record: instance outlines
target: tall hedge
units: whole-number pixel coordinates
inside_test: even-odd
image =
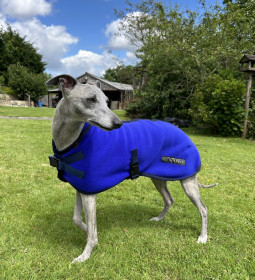
[[[198,85],[191,102],[191,108],[189,112],[194,123],[205,126],[211,129],[212,132],[223,136],[239,136],[241,135],[244,113],[243,101],[245,96],[246,88],[245,83],[241,80],[236,78],[231,75],[227,75],[222,73],[223,74],[211,74],[203,83]]]

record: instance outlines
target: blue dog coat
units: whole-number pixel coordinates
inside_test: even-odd
[[[50,161],[52,166],[57,167],[60,179],[68,182],[81,193],[89,194],[98,193],[110,188],[129,178],[133,179],[138,177],[139,175],[164,180],[178,180],[187,178],[197,173],[200,169],[201,164],[198,150],[187,135],[178,128],[169,123],[161,121],[137,120],[138,121],[124,122],[121,128],[110,131],[104,131],[97,127],[85,123],[83,130],[77,140],[69,147],[62,151],[58,151],[53,141],[54,156],[50,156]]]

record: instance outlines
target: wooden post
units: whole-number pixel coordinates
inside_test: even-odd
[[[144,74],[145,73],[141,71],[140,74],[141,75],[139,83],[139,90],[138,88],[139,94],[143,85]]]
[[[121,99],[120,104],[121,102],[120,107],[120,109],[123,109],[124,108],[125,98],[126,94],[125,93],[124,94],[122,90],[121,93]]]
[[[24,101],[26,97],[27,97],[28,105],[30,108],[31,106],[31,98],[29,94],[25,93],[25,97],[26,96],[24,99]]]
[[[136,89],[136,70],[134,67],[133,72],[133,91],[137,90]]]
[[[245,118],[243,126],[243,129],[242,138],[246,139],[247,129],[248,115],[249,111],[249,107],[251,95],[252,79],[253,75],[252,72],[249,72],[248,75],[249,79],[248,77],[247,90],[245,100]]]

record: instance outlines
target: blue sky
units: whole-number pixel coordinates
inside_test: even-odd
[[[114,13],[114,9],[122,10],[126,7],[125,0],[31,0],[0,0],[0,24],[5,29],[8,23],[14,29],[22,36],[25,36],[38,50],[43,56],[43,60],[47,63],[47,72],[53,75],[64,73],[70,74],[76,77],[86,72],[101,76],[106,68],[115,67],[120,61],[126,64],[135,64],[136,60],[134,54],[134,49],[123,39],[117,38],[113,35],[117,32],[119,22]],[[173,5],[177,4],[183,8],[195,10],[199,7],[198,0],[164,0],[165,3]],[[207,3],[216,3],[218,0],[207,0]]]

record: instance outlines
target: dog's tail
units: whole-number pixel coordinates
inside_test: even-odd
[[[210,185],[206,185],[200,184],[198,181],[198,186],[202,188],[210,188],[218,185],[218,183],[217,183]]]

